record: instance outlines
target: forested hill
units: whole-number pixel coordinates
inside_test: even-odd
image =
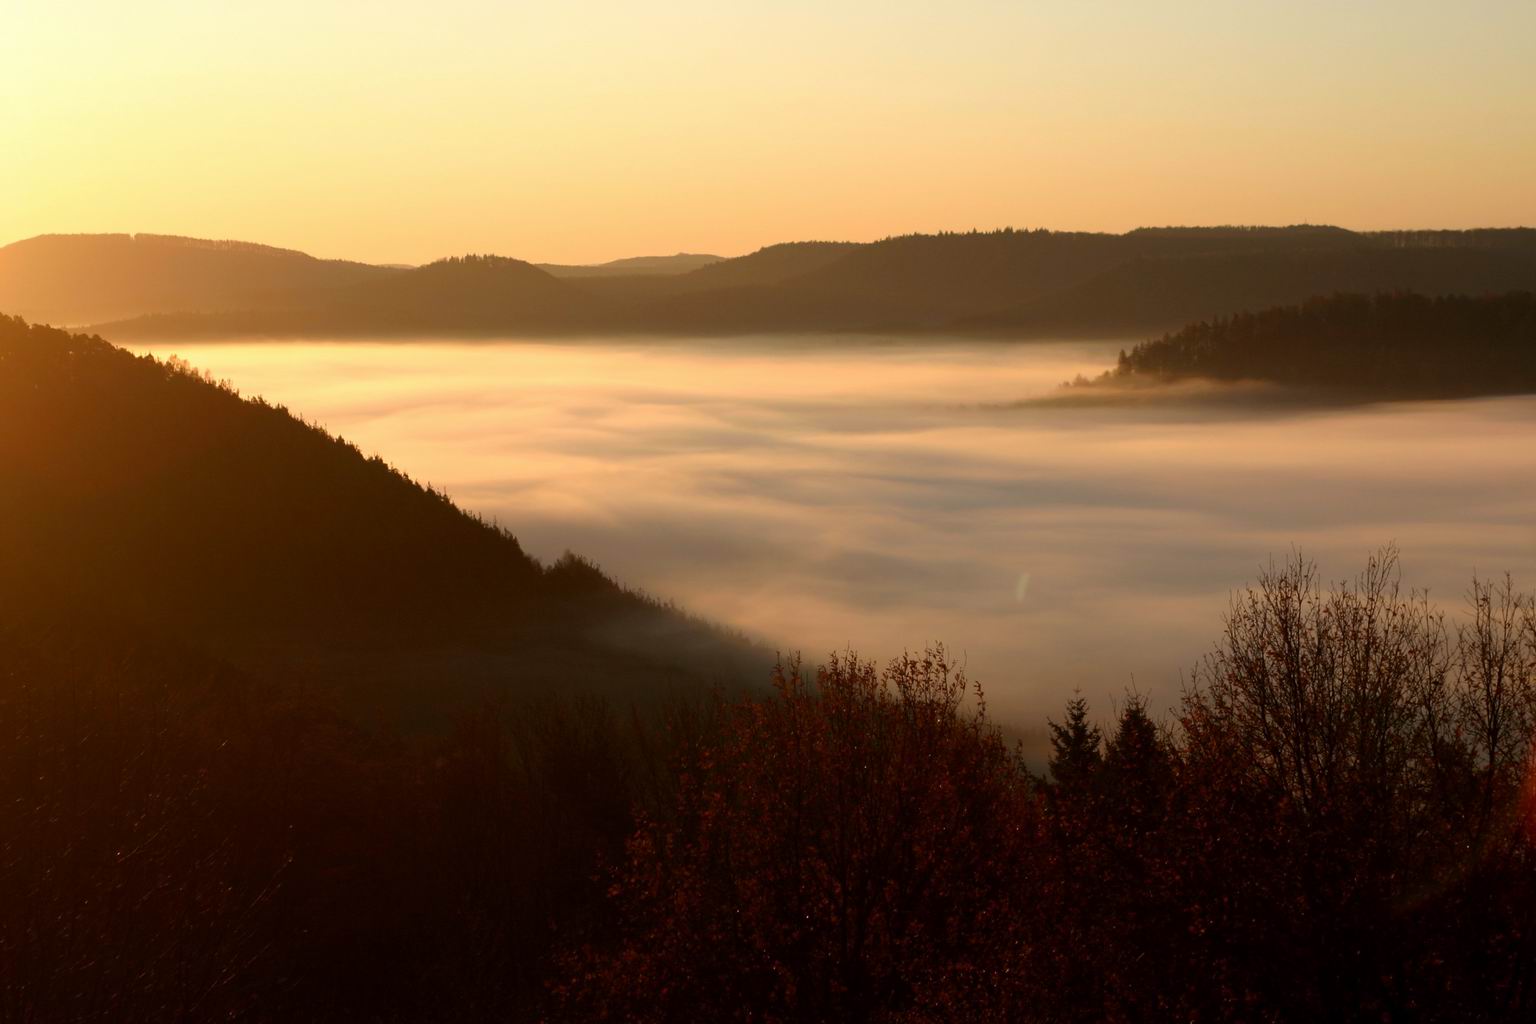
[[[70,620],[111,619],[159,636],[183,639],[246,670],[333,688],[348,702],[392,713],[434,715],[477,692],[597,689],[628,696],[682,682],[725,682],[747,666],[756,678],[767,659],[745,643],[622,589],[575,557],[546,568],[525,554],[511,535],[457,509],[450,500],[279,407],[248,399],[181,366],[132,355],[101,340],[0,317],[0,616]]]
[[[1510,231],[1506,237],[1468,233],[1448,241],[1437,233],[1390,245],[1382,236],[1358,236],[1358,244],[1317,248],[1258,247],[1221,252],[1153,254],[1118,263],[1103,272],[1032,299],[1016,307],[966,320],[966,327],[1018,336],[1073,335],[1124,336],[1171,330],[1186,323],[1343,292],[1365,293],[1407,291],[1426,295],[1491,293],[1536,288],[1536,243]]]
[[[0,247],[0,309],[41,323],[83,324],[163,312],[229,311],[281,303],[285,296],[347,287],[395,275],[395,269],[339,260],[323,260],[297,251],[244,242],[142,234],[44,235]]]
[[[470,255],[445,259],[334,288],[291,291],[266,302],[222,312],[179,312],[150,315],[103,327],[114,337],[333,336],[516,333],[585,330],[610,318],[609,301],[523,261],[497,256]]]
[[[558,264],[540,263],[535,266],[555,277],[617,277],[683,274],[720,261],[722,257],[709,254],[678,253],[668,256],[644,256],[623,258],[597,264]]]
[[[1117,368],[1091,384],[1112,386],[1199,378],[1225,381],[1254,380],[1294,387],[1397,397],[1433,397],[1536,392],[1536,296],[1529,291],[1482,297],[1446,296],[1432,298],[1414,294],[1341,295],[1196,323],[1122,353]]]
[[[555,276],[529,263],[498,257],[473,257],[412,268],[370,268],[364,281],[267,292],[242,304],[178,306],[161,299],[154,316],[104,324],[98,329],[111,338],[223,337],[276,335],[637,333],[908,332],[973,333],[1018,338],[1071,335],[1126,336],[1173,330],[1186,323],[1338,292],[1410,291],[1428,295],[1536,290],[1536,231],[1528,229],[1453,231],[1357,232],[1326,226],[1286,227],[1156,228],[1118,234],[1011,230],[898,236],[871,243],[807,242],[779,244],[682,272],[616,267]],[[96,278],[69,274],[50,285],[87,294]]]

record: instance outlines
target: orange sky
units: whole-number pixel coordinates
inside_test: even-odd
[[[572,262],[684,250],[736,254],[773,241],[1014,225],[1121,231],[1141,224],[1331,222],[1359,228],[1536,224],[1536,2],[1306,2],[1269,3],[981,2],[580,3],[272,1],[249,3],[0,0],[0,243],[49,231],[147,231],[248,239],[379,262],[417,262],[467,250]]]

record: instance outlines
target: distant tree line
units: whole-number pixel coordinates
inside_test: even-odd
[[[1116,369],[1104,377],[1110,384],[1185,378],[1267,381],[1286,385],[1404,397],[1512,393],[1536,390],[1536,294],[1518,292],[1491,296],[1428,296],[1406,293],[1332,295],[1297,304],[1199,322],[1121,353]]]

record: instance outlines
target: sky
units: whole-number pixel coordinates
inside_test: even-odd
[[[739,254],[776,241],[812,238],[866,240],[899,233],[1009,226],[1118,231],[1149,224],[1329,222],[1359,229],[1536,225],[1536,4],[1529,0],[1268,2],[907,2],[903,0],[517,3],[470,0],[264,0],[260,3],[157,0],[0,0],[0,244],[45,232],[153,232],[262,241],[327,256],[411,264],[462,252],[492,252],[539,261],[580,262],[681,251]]]

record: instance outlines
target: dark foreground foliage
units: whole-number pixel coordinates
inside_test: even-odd
[[[11,622],[0,634],[0,1010],[3,1020],[1221,1021],[1529,1019],[1536,996],[1536,796],[1530,771],[1536,714],[1536,604],[1505,581],[1473,583],[1467,615],[1454,621],[1398,586],[1390,552],[1349,583],[1327,588],[1301,559],[1271,571],[1239,599],[1172,721],[1160,721],[1133,695],[1100,733],[1080,702],[1055,731],[1051,777],[1035,778],[1006,745],[940,650],[878,668],[851,656],[779,669],[771,695],[676,703],[658,726],[579,700],[487,707],[439,739],[403,741],[371,734],[196,653],[89,622]]]
[[[582,937],[601,907],[600,867],[622,851],[636,790],[632,732],[596,702],[552,701],[470,714],[446,737],[409,743],[371,736],[300,699],[286,698],[194,654],[103,631],[48,630],[29,623],[0,632],[0,1018],[7,1021],[468,1020],[531,1016],[552,969],[551,950]]]

